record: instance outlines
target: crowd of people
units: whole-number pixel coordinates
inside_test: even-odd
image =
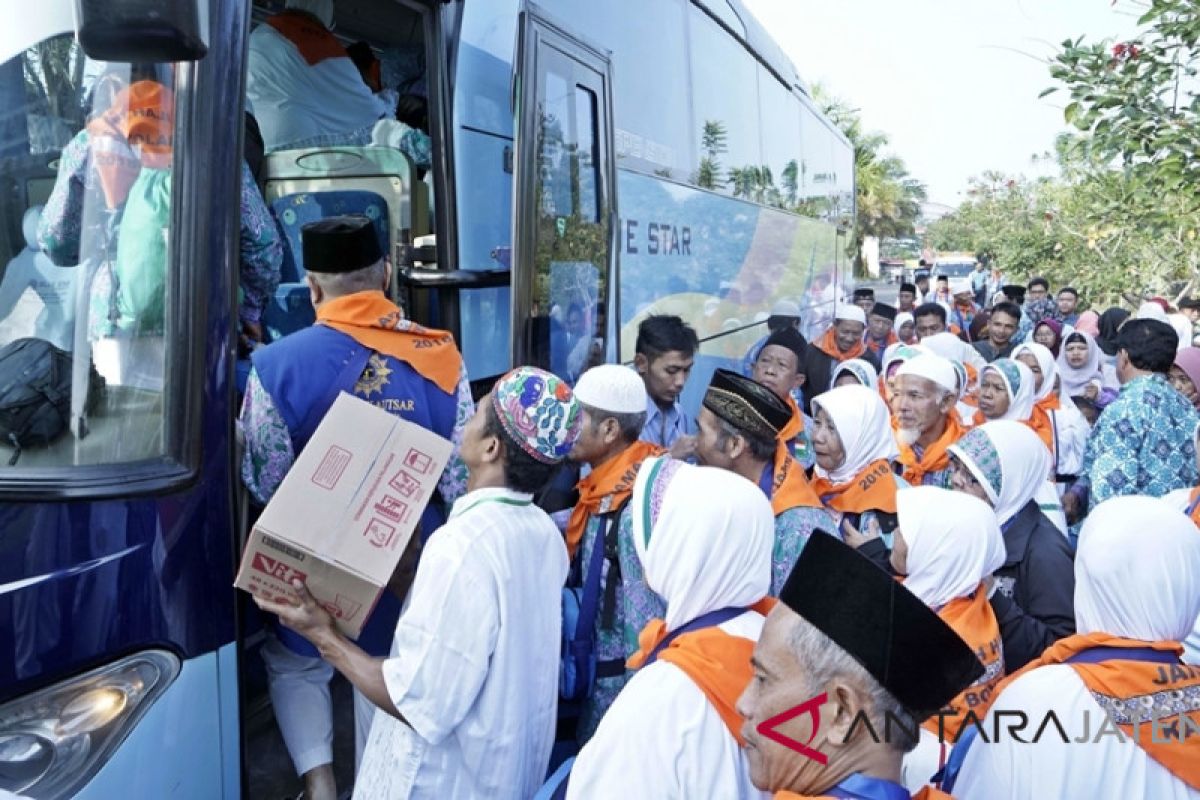
[[[452,441],[455,452],[407,555],[359,641],[349,641],[298,581],[293,602],[257,601],[278,620],[270,637],[277,718],[310,798],[333,797],[328,680],[336,669],[354,685],[359,734],[355,797],[863,797],[1200,796],[1200,669],[1200,511],[1195,385],[1182,384],[1197,363],[1163,307],[1076,313],[1074,291],[1049,302],[1040,278],[982,309],[951,284],[951,307],[924,300],[919,285],[901,287],[900,309],[884,305],[862,290],[835,306],[829,331],[812,343],[800,335],[800,315],[777,315],[740,370],[714,370],[695,416],[680,401],[700,349],[695,331],[678,316],[649,316],[640,323],[634,365],[591,367],[574,384],[533,366],[514,369],[475,405],[452,337],[411,324],[385,296],[388,268],[366,217],[342,217],[307,225],[302,238],[319,324],[257,351],[241,422],[247,445],[242,475],[254,496],[266,503],[339,388],[389,406]],[[576,496],[563,508],[542,509],[545,488],[574,469]],[[1001,732],[996,719],[1017,713],[1032,721],[1024,732]]]

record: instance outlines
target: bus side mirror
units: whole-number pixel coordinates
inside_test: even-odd
[[[195,61],[203,57],[208,50],[201,25],[202,14],[201,3],[207,4],[208,0],[76,0],[77,37],[84,52],[89,58],[99,61],[133,63],[161,63]]]

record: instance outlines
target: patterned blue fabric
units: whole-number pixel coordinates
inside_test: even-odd
[[[775,538],[772,557],[771,596],[778,596],[801,552],[814,531],[819,529],[836,535],[837,528],[827,510],[808,507],[796,507],[775,516]]]
[[[1161,497],[1172,490],[1194,486],[1199,482],[1193,436],[1200,418],[1190,402],[1174,389],[1163,375],[1137,377],[1123,386],[1117,399],[1104,410],[1092,431],[1085,450],[1083,476],[1090,488],[1090,508],[1112,497],[1139,494]]]

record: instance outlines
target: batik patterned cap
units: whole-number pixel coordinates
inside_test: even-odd
[[[571,449],[580,431],[582,418],[579,405],[568,385],[555,375],[534,367],[518,367],[502,377],[493,388],[492,399],[494,410],[504,430],[519,447],[535,460],[547,464],[561,463]]]
[[[991,502],[996,503],[1002,484],[1002,469],[998,451],[986,431],[977,427],[969,432],[948,448],[949,452],[959,457],[963,464],[983,487]]]

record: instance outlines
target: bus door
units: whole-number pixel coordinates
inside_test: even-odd
[[[512,321],[513,365],[532,364],[549,369],[573,384],[586,368],[615,359],[616,295],[614,285],[615,186],[611,108],[611,75],[608,55],[578,39],[530,6],[522,13],[514,95],[516,168],[513,205]]]

